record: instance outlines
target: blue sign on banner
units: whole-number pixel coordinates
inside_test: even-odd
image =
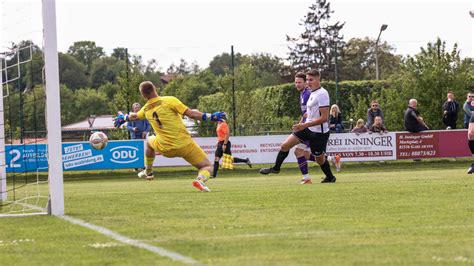
[[[7,173],[22,172],[47,171],[48,167],[47,156],[47,144],[29,144],[27,145],[5,145],[6,163],[6,167]]]
[[[141,140],[130,140],[126,141],[109,141],[107,147],[102,150],[97,150],[92,148],[89,142],[84,142],[62,143],[62,154],[63,168],[65,171],[74,170],[99,170],[108,169],[141,168],[144,164],[144,142]],[[29,144],[27,145],[6,145],[6,152],[7,172],[21,172],[44,171],[48,171],[47,152],[47,144]]]

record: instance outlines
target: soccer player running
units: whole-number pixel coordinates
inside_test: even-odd
[[[325,155],[326,148],[329,137],[329,127],[328,122],[330,102],[329,95],[326,89],[322,88],[320,84],[320,73],[316,70],[310,70],[306,75],[306,81],[309,87],[311,93],[307,102],[306,115],[306,120],[292,126],[293,132],[282,144],[273,167],[260,169],[260,174],[279,173],[282,164],[288,155],[291,148],[306,141],[309,141],[311,152],[315,157],[323,172],[326,177],[320,182],[325,183],[331,183],[336,182],[336,178],[332,173],[329,163]],[[302,179],[302,184],[311,184],[308,177]]]
[[[303,177],[300,184],[312,184],[312,181],[308,174],[308,166],[307,159],[316,163],[316,159],[314,155],[310,153],[310,145],[309,141],[305,141],[296,145],[294,152],[295,156],[297,159],[298,165]],[[306,83],[306,73],[298,72],[295,76],[295,87],[298,92],[300,92],[299,102],[302,113],[302,116],[299,123],[302,123],[306,121],[307,102],[311,94],[311,92]],[[332,162],[336,167],[338,172],[340,169],[340,155],[334,156],[328,156],[327,159]]]
[[[148,180],[154,179],[152,167],[157,152],[166,157],[181,157],[198,169],[198,177],[191,183],[194,187],[203,192],[210,192],[210,189],[204,184],[210,178],[211,164],[205,153],[194,141],[191,137],[182,121],[182,116],[185,115],[193,119],[217,121],[221,121],[226,118],[225,112],[216,112],[212,114],[200,112],[189,108],[178,99],[170,96],[159,97],[153,83],[149,81],[144,81],[139,86],[139,90],[142,96],[147,102],[137,113],[123,114],[121,111],[115,119],[115,126],[120,127],[124,122],[147,119],[150,123],[156,136],[151,136],[147,138],[145,149],[145,169],[137,175]]]
[[[229,139],[230,133],[228,125],[225,119],[222,121],[217,121],[218,125],[216,129],[218,140],[217,147],[215,151],[215,155],[213,173],[211,177],[215,178],[217,175],[219,167],[219,162],[222,157],[224,153],[232,155],[231,148],[231,143]],[[249,158],[244,159],[235,157],[233,157],[234,163],[246,163],[251,169],[252,165]]]
[[[305,142],[297,144],[294,151],[295,156],[297,159],[298,165],[303,177],[301,183],[302,184],[312,184],[312,181],[308,174],[308,165],[307,160],[314,161],[317,161],[314,155],[310,153],[309,141],[305,141]],[[311,93],[310,89],[306,85],[306,73],[298,72],[295,76],[295,87],[300,94],[299,100],[300,106],[302,112],[302,116],[299,123],[305,122],[306,118],[306,114],[307,102]]]

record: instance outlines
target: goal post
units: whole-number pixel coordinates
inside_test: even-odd
[[[56,215],[64,215],[64,209],[63,175],[62,162],[62,148],[61,119],[60,98],[59,75],[57,43],[56,18],[56,11],[55,0],[43,0],[42,6],[43,24],[43,33],[45,69],[46,113],[47,134],[48,144],[48,169],[50,196],[50,204],[48,210],[49,214]]]
[[[0,217],[9,216],[26,216],[42,214],[64,215],[64,201],[63,178],[61,120],[59,73],[56,24],[56,7],[55,0],[31,0],[31,2],[1,1],[2,19],[0,45]]]
[[[5,142],[4,119],[4,109],[3,98],[4,100],[3,93],[3,60],[0,60],[0,70],[2,70],[0,73],[0,167],[0,205],[7,200],[7,184],[6,180],[7,176],[6,177],[5,146]]]

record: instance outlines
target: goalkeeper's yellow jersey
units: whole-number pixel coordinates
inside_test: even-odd
[[[175,97],[169,96],[161,97],[159,96],[149,100],[147,102],[140,110],[137,114],[138,119],[147,119],[150,123],[156,135],[155,142],[155,146],[162,151],[167,151],[181,148],[191,143],[192,141],[191,137],[186,128],[182,120],[183,113],[189,108]]]

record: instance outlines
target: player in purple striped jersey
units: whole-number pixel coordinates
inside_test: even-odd
[[[291,148],[305,141],[309,141],[311,152],[316,158],[316,160],[325,175],[325,177],[322,183],[331,183],[336,182],[336,178],[332,173],[330,166],[325,154],[327,144],[329,137],[329,127],[328,122],[330,101],[328,92],[320,84],[320,75],[318,70],[312,70],[306,73],[306,78],[311,94],[308,100],[307,105],[306,120],[292,126],[293,132],[282,144],[273,167],[260,169],[260,174],[279,173],[281,165],[288,155]]]

